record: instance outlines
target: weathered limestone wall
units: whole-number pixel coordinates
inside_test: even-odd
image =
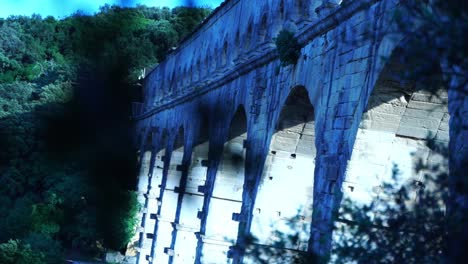
[[[316,152],[315,145],[314,109],[311,104],[306,90],[302,87],[297,87],[292,91],[283,107],[270,144],[259,186],[254,208],[251,233],[258,239],[258,243],[264,245],[273,245],[279,238],[273,233],[279,229],[286,236],[301,232],[300,239],[294,244],[287,240],[287,248],[307,251],[307,242],[309,237],[312,213],[311,208],[313,197],[313,175]]]
[[[247,138],[247,121],[244,111],[241,107],[235,114],[231,123],[228,138],[224,145],[221,160],[217,171],[207,217],[206,230],[203,239],[203,243],[201,263],[230,263],[231,261],[228,257],[229,248],[234,246],[237,238],[239,222],[233,220],[233,214],[240,214],[242,203],[242,194],[244,181],[245,165],[245,155],[246,151],[244,142]]]
[[[287,248],[312,251],[325,256],[331,246],[332,212],[339,204],[342,190],[365,200],[378,184],[367,172],[375,169],[386,172],[392,155],[381,155],[376,151],[382,147],[404,148],[406,153],[419,149],[426,131],[433,131],[438,140],[446,140],[447,111],[427,112],[430,101],[423,91],[408,92],[393,83],[386,83],[382,70],[402,36],[386,35],[393,25],[391,19],[397,1],[361,0],[337,2],[329,1],[262,1],[255,5],[246,0],[232,0],[227,2],[145,79],[145,100],[134,112],[141,150],[151,149],[151,158],[142,150],[142,182],[161,174],[157,211],[150,208],[149,198],[143,198],[142,225],[138,263],[218,263],[220,259],[228,263],[242,263],[245,238],[251,233],[259,237],[262,244],[271,246],[271,229],[265,223],[274,221],[283,230],[287,219],[299,210],[300,216],[295,223],[307,226],[300,242]],[[281,68],[272,39],[283,28],[294,30],[301,46],[301,56],[296,64]],[[242,124],[234,122],[239,111],[245,111],[245,128],[234,136],[231,131]],[[183,150],[172,147],[182,126],[184,135]],[[373,167],[365,172],[359,170],[365,157],[372,156]],[[161,169],[153,166],[160,157],[162,148],[165,156]],[[229,158],[231,151],[242,161],[240,167]],[[164,219],[165,203],[169,203],[170,215]],[[147,219],[148,211],[155,211],[155,219]],[[406,158],[402,167],[408,167],[410,161]],[[146,236],[153,229],[153,238]],[[148,159],[153,170],[147,168]],[[302,89],[299,97],[294,93]]]
[[[444,165],[442,156],[430,150],[427,144],[427,139],[432,139],[448,148],[448,125],[449,117],[447,105],[448,100],[446,90],[442,89],[435,95],[428,90],[414,88],[417,84],[399,79],[397,72],[405,66],[398,64],[398,54],[393,54],[380,76],[370,97],[367,108],[363,115],[357,134],[351,158],[348,164],[343,189],[345,198],[349,198],[356,203],[370,203],[373,197],[379,195],[381,185],[385,182],[390,182],[395,164],[400,171],[399,180],[400,184],[423,180],[423,171],[416,173],[415,167],[419,159],[425,164],[437,164]]]

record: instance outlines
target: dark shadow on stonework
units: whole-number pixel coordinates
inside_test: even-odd
[[[130,104],[135,98],[134,92],[135,88],[129,77],[132,64],[132,60],[127,52],[122,52],[117,46],[116,40],[120,34],[125,34],[133,24],[138,22],[134,19],[109,19],[108,28],[104,29],[90,17],[83,16],[75,18],[76,22],[75,27],[83,27],[82,37],[73,40],[73,45],[76,45],[76,54],[77,76],[72,99],[58,117],[53,117],[48,120],[46,143],[54,159],[62,159],[74,153],[73,160],[84,168],[85,172],[83,177],[94,190],[87,199],[87,203],[95,210],[95,219],[98,234],[102,238],[101,243],[107,248],[119,250],[125,247],[133,232],[134,216],[129,216],[133,211],[128,192],[135,189],[135,183],[137,162],[136,151],[132,141],[132,125],[130,121]],[[122,9],[117,8],[112,11],[108,11],[108,16],[119,17],[119,13]],[[128,4],[125,0],[121,4]]]
[[[203,244],[200,254],[200,259],[201,263],[213,263],[217,262],[222,263],[228,262],[228,257],[227,253],[232,245],[234,247],[239,227],[239,222],[235,220],[235,215],[240,213],[242,204],[242,198],[245,173],[245,154],[248,147],[247,138],[247,121],[244,107],[240,105],[231,120],[226,142],[224,143],[223,150],[220,157],[220,162],[215,175],[208,212],[205,229],[204,238],[207,242]],[[225,259],[219,259],[222,255]]]
[[[315,136],[314,109],[310,102],[307,90],[303,87],[296,87],[290,93],[279,115],[275,132],[272,136],[261,179],[255,203],[251,229],[251,244],[247,246],[245,260],[249,263],[287,263],[297,261],[302,261],[302,256],[308,256],[307,250],[312,216],[314,171],[315,165]]]
[[[228,137],[223,149],[223,162],[225,159],[225,155],[228,160],[229,158],[231,164],[237,172],[244,167],[245,153],[241,150],[246,148],[248,143],[247,141],[247,120],[244,108],[240,106],[234,115],[233,119],[231,120],[229,134],[228,132]],[[236,146],[232,147],[233,144],[236,144]],[[243,149],[238,149],[241,147]]]
[[[429,165],[424,161],[425,157],[416,155],[416,168],[414,175],[423,174],[419,179],[409,180],[402,176],[403,171],[394,163],[390,178],[381,184],[379,193],[370,204],[365,205],[359,204],[350,199],[345,199],[342,204],[334,226],[334,242],[332,252],[332,263],[348,263],[352,262],[381,263],[439,263],[444,262],[444,255],[447,249],[448,230],[460,228],[460,223],[447,218],[448,182],[448,170],[447,147],[442,144],[435,144],[432,149],[444,158]]]
[[[409,263],[436,263],[443,262],[442,254],[446,250],[447,224],[451,220],[446,217],[446,204],[448,195],[447,184],[448,169],[447,152],[449,129],[448,100],[447,92],[443,85],[440,68],[431,66],[434,62],[429,60],[424,68],[431,71],[431,76],[422,76],[415,64],[422,62],[420,57],[412,57],[405,53],[404,46],[394,50],[383,69],[369,98],[366,108],[360,121],[342,189],[344,199],[336,216],[333,244],[332,262],[337,263],[361,262],[378,263],[394,263],[403,261]]]

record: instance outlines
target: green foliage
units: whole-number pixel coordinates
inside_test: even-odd
[[[45,257],[42,253],[33,251],[29,244],[24,244],[17,240],[10,240],[0,245],[0,263],[9,264],[43,264],[48,263],[45,261]]]
[[[113,213],[116,220],[108,223],[105,227],[104,234],[104,242],[109,248],[116,249],[120,249],[125,247],[130,241],[133,236],[138,225],[139,221],[137,214],[139,210],[139,204],[137,200],[137,195],[133,192],[126,192],[121,194],[121,197],[119,197],[118,204],[116,201],[116,206],[120,206],[119,210],[108,211],[107,213]]]
[[[282,66],[288,66],[286,65],[296,64],[296,63],[300,56],[300,50],[301,48],[297,40],[292,32],[285,30],[281,30],[278,35],[275,41],[276,46],[280,61]]]
[[[105,6],[94,16],[76,15],[60,20],[49,17],[43,18],[37,15],[30,17],[16,15],[0,21],[0,244],[0,263],[61,263],[65,251],[72,251],[87,256],[97,256],[104,250],[103,246],[117,250],[124,248],[134,234],[137,223],[138,204],[135,193],[128,191],[134,188],[133,167],[122,168],[122,164],[132,163],[134,151],[123,143],[127,136],[128,120],[127,105],[134,97],[138,75],[142,68],[154,65],[163,59],[167,53],[209,13],[209,9],[178,8],[172,11],[167,8],[151,8],[143,6],[128,8]],[[96,116],[100,118],[99,127],[91,119]],[[78,101],[79,96],[97,101]],[[109,112],[98,112],[103,109],[109,111],[116,119],[109,118]],[[111,155],[108,161],[98,160]]]
[[[287,229],[281,227],[281,230],[274,230],[270,235],[272,238],[272,243],[268,245],[264,245],[260,244],[257,238],[253,236],[246,237],[245,259],[250,263],[266,264],[273,263],[309,264],[327,263],[326,259],[321,258],[312,253],[304,251],[297,246],[307,241],[304,236],[303,230],[307,230],[308,223],[302,221],[298,211],[298,216],[286,220]]]
[[[447,204],[447,217],[453,222],[455,218],[459,222],[464,224],[456,228],[450,228],[447,251],[447,263],[455,263],[467,254],[464,246],[468,243],[468,205],[468,178],[466,174],[468,167],[468,152],[466,148],[462,147],[467,140],[466,131],[468,82],[468,39],[466,35],[468,28],[468,7],[465,0],[427,0],[425,1],[403,1],[396,14],[395,19],[398,33],[406,37],[405,45],[402,47],[405,58],[401,60],[401,64],[409,65],[410,70],[406,72],[406,76],[414,80],[418,88],[422,87],[431,90],[434,95],[441,86],[446,87],[449,95],[450,127],[450,151],[448,156],[450,165],[448,181],[450,195]]]
[[[447,220],[445,212],[445,203],[448,194],[446,170],[439,171],[436,165],[432,169],[436,172],[425,173],[424,180],[411,182],[401,185],[398,169],[395,168],[392,182],[382,183],[380,195],[369,205],[357,205],[348,200],[343,202],[340,220],[335,223],[335,236],[339,238],[334,246],[333,252],[336,258],[335,263],[365,262],[382,263],[438,263],[443,262],[443,254],[446,250],[445,246],[447,234]]]

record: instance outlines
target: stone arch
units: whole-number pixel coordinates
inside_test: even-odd
[[[177,237],[172,242],[171,247],[166,250],[171,256],[175,263],[193,263],[196,255],[197,239],[198,233],[200,229],[200,214],[203,208],[204,194],[204,188],[208,165],[208,157],[209,145],[207,124],[202,120],[198,120],[199,124],[199,131],[191,135],[195,137],[191,144],[190,163],[187,168],[183,168],[187,174],[184,185],[184,189],[179,191],[184,193],[177,206],[179,211],[176,221]]]
[[[190,65],[188,69],[188,75],[187,80],[188,78],[187,85],[190,85],[193,81],[194,74],[194,70],[195,64],[193,60],[192,62],[191,60]]]
[[[160,184],[163,178],[164,158],[168,137],[167,129],[163,129],[158,140],[158,145],[153,150],[150,163],[152,167],[147,179],[147,191],[143,194],[144,200],[144,205],[141,209],[142,215],[142,220],[140,224],[139,244],[140,250],[138,256],[139,259],[153,260],[154,256],[153,244],[156,236],[157,226],[157,219],[156,217],[160,211],[160,206],[158,202],[160,198],[161,192]],[[145,185],[145,182],[141,183]]]
[[[237,31],[235,35],[234,46],[231,50],[232,54],[232,57],[235,61],[239,55],[239,50],[241,50],[240,37],[240,31],[238,28]]]
[[[183,69],[183,73],[181,80],[182,80],[181,82],[181,86],[178,87],[185,87],[187,85],[189,77],[188,75],[189,67],[187,64],[185,64]]]
[[[194,81],[197,82],[195,81],[200,81],[200,80],[202,76],[202,72],[200,58],[199,56],[196,61],[196,64],[194,76]]]
[[[211,44],[207,50],[206,58],[207,64],[207,74],[210,74],[215,71],[216,67],[215,59],[214,56],[210,56],[210,54],[214,54],[215,50],[215,46],[214,48]]]
[[[295,6],[296,12],[297,15],[299,20],[305,19],[304,18],[306,15],[307,17],[307,9],[308,7],[306,5],[305,0],[296,0]]]
[[[248,52],[252,48],[253,44],[253,38],[252,40],[253,34],[253,25],[252,27],[253,22],[252,18],[248,21],[250,21],[248,24],[245,35],[245,39],[244,50]]]
[[[313,189],[316,149],[315,144],[315,121],[314,109],[310,101],[307,90],[301,85],[291,90],[282,108],[276,123],[276,128],[271,138],[270,145],[263,171],[254,208],[251,230],[252,235],[258,238],[259,245],[272,246],[277,238],[274,233],[276,229],[287,235],[296,235],[299,229],[299,239],[294,243],[289,240],[285,245],[286,252],[293,254],[293,250],[306,251],[308,243],[309,234],[312,217]]]
[[[285,9],[284,0],[282,0],[279,2],[278,9],[281,21],[282,20],[285,18],[285,13],[286,13]]]
[[[177,72],[177,75],[175,75],[172,82],[171,89],[173,89],[172,86],[178,87],[182,87],[181,86],[183,75],[183,70],[184,72],[183,66],[180,66],[180,68]]]
[[[268,31],[267,33],[268,27],[268,14],[266,13],[264,13],[261,18],[259,24],[260,25],[259,28],[257,35],[259,44],[263,43],[267,37]]]
[[[202,54],[200,54],[199,60],[200,58],[199,75],[199,81],[203,80],[207,72],[207,59],[206,55],[204,58]]]
[[[382,184],[391,180],[393,173],[393,164],[397,165],[400,171],[398,184],[423,181],[422,174],[414,174],[414,166],[419,158],[425,164],[441,163],[445,167],[445,158],[428,148],[426,142],[428,137],[443,145],[448,146],[448,128],[449,116],[447,106],[448,98],[446,89],[435,89],[437,93],[433,94],[413,81],[401,77],[408,67],[402,58],[401,50],[397,47],[393,50],[391,55],[383,67],[374,86],[370,89],[368,100],[358,127],[350,160],[347,165],[343,187],[344,198],[348,198],[359,204],[366,204],[371,202],[380,192]],[[416,199],[416,191],[414,195]]]
[[[151,128],[146,129],[145,133],[144,133],[142,138],[143,142],[143,152],[141,156],[139,172],[136,189],[139,196],[142,196],[148,192],[149,181],[150,173],[150,166],[153,147],[153,137],[155,129]],[[144,200],[139,199],[142,206],[145,204]],[[144,197],[139,197],[142,198]]]
[[[220,68],[224,65],[223,62],[223,48],[221,43],[219,41],[215,46],[215,53],[214,53],[216,57],[216,70]]]
[[[245,141],[247,137],[247,116],[243,105],[240,105],[231,120],[228,134],[226,142],[224,143],[222,156],[216,174],[213,191],[209,207],[206,226],[204,243],[202,253],[202,263],[229,263],[228,252],[231,246],[234,246],[238,235],[239,222],[235,221],[235,215],[240,214],[242,203],[242,196],[244,180],[245,162]]]
[[[173,71],[172,70],[172,74],[170,78],[170,85],[169,83],[168,87],[164,87],[165,94],[167,94],[167,91],[174,89],[175,86],[178,86],[178,77],[175,76],[180,76],[180,73],[181,71],[179,66],[179,69],[177,71],[179,74],[179,75],[176,75],[176,71]]]
[[[169,144],[168,150],[172,150],[168,154],[167,150],[165,155],[170,155],[165,181],[161,178],[157,183],[161,186],[157,194],[159,206],[159,210],[157,216],[157,225],[155,231],[155,235],[156,239],[153,245],[153,263],[167,263],[170,257],[166,248],[170,249],[173,237],[177,234],[177,229],[173,227],[176,217],[176,213],[180,188],[179,188],[181,181],[183,169],[182,162],[184,150],[185,135],[183,125],[173,132],[177,133],[175,138]]]
[[[222,49],[221,66],[226,66],[228,63],[228,45],[227,41],[224,41],[223,47]]]
[[[143,127],[144,128],[136,128],[137,134],[136,132],[135,142],[135,146],[138,147],[138,152],[144,152],[145,148],[144,144],[146,141],[146,131],[147,129]]]

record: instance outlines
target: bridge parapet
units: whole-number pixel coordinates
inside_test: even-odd
[[[288,29],[302,35],[314,25],[326,18],[343,3],[348,3],[348,1],[334,0],[317,0],[310,2],[303,0],[278,0],[260,1],[255,6],[246,0],[227,0],[219,7],[176,49],[168,55],[166,59],[153,69],[145,78],[144,93],[145,100],[134,116],[138,116],[179,100],[189,94],[194,94],[215,83],[222,83],[222,79],[236,77],[240,74],[248,72],[252,62],[268,62],[276,57],[274,39],[281,29]]]

